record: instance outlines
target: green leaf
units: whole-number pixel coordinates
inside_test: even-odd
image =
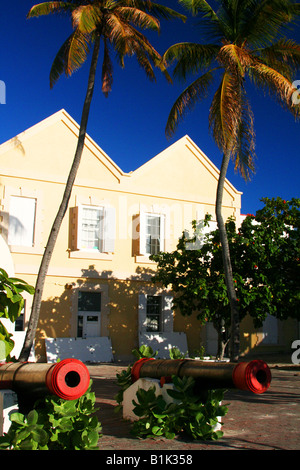
[[[15,423],[18,424],[23,425],[25,422],[25,416],[22,414],[18,412],[14,413],[13,412],[10,416],[10,421]]]
[[[30,425],[35,425],[37,423],[38,419],[38,414],[36,410],[32,410],[28,413],[27,418],[27,423]]]

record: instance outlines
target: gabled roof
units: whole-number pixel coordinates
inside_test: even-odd
[[[65,126],[77,139],[78,137],[80,125],[69,115],[65,109],[62,109],[36,124],[4,143],[0,145],[0,155],[14,148],[18,148],[23,153],[26,141],[56,123],[60,122],[64,124]],[[86,134],[85,143],[85,148],[89,149],[98,160],[119,180],[121,177],[127,175],[119,167],[99,146],[88,134]]]
[[[91,137],[87,134],[85,139],[84,156],[78,172],[77,181],[87,186],[116,188],[116,184],[121,190],[137,194],[193,201],[215,201],[216,189],[220,171],[187,134],[132,172],[126,173],[107,155]],[[8,174],[36,179],[48,178],[53,181],[65,182],[75,150],[80,126],[65,110],[62,109],[6,142],[0,145],[0,153],[3,157],[2,163]],[[233,200],[242,193],[236,190],[227,179],[225,185],[225,200]],[[28,162],[21,158],[22,153],[26,157],[29,148]],[[99,162],[106,171],[99,170]],[[22,151],[11,154],[12,149]],[[4,152],[8,152],[5,160]]]
[[[220,174],[219,170],[205,154],[188,135],[186,135],[175,142],[131,173],[131,183],[139,184],[139,181],[145,184],[147,180],[151,181],[151,185],[155,186],[156,182],[160,181],[159,185],[162,190],[171,186],[173,181],[177,191],[182,193],[192,191],[198,193],[205,180],[205,185],[209,180],[209,185],[215,197],[215,191]],[[232,197],[242,193],[233,186],[227,178],[224,187],[225,191]]]

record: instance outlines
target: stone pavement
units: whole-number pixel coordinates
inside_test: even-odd
[[[300,366],[294,365],[286,361],[268,360],[261,358],[266,360],[272,372],[272,380],[271,385],[267,392],[261,395],[254,394],[237,390],[226,391],[224,403],[229,403],[229,411],[223,419],[223,427],[224,437],[217,441],[192,441],[180,439],[169,440],[165,439],[138,439],[130,434],[130,423],[122,419],[121,415],[114,412],[116,404],[114,397],[119,388],[116,382],[116,374],[127,368],[127,365],[113,364],[107,364],[87,365],[93,382],[93,390],[96,396],[97,415],[102,425],[102,436],[99,441],[99,449],[107,451],[150,451],[189,452],[199,450],[300,450]]]

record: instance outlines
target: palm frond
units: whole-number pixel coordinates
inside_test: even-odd
[[[266,48],[255,51],[257,56],[270,66],[275,63],[280,62],[285,66],[290,69],[290,74],[291,74],[300,67],[300,45],[294,41],[290,39],[280,39],[277,43],[273,44]]]
[[[212,69],[205,73],[191,84],[182,92],[173,105],[168,118],[166,126],[166,135],[169,137],[173,135],[179,123],[183,118],[187,112],[192,110],[198,101],[200,101],[206,98],[213,80],[213,72],[217,69]]]
[[[199,19],[196,24],[200,32],[208,41],[213,42],[219,42],[223,38],[229,36],[230,31],[227,24],[224,20],[224,16],[221,8],[216,11],[211,6],[207,1],[203,0],[178,0],[181,5]]]
[[[242,88],[241,107],[241,115],[237,133],[237,139],[231,155],[234,162],[235,170],[240,172],[245,181],[250,180],[252,174],[255,170],[254,162],[256,157],[255,152],[255,143],[254,120],[253,113],[245,93]]]
[[[241,7],[243,10],[243,18],[239,30],[239,34],[236,40],[238,43],[246,41],[256,47],[266,47],[271,43],[277,40],[284,35],[285,29],[288,25],[290,26],[296,18],[299,13],[291,1],[287,0],[249,0],[246,2],[241,2]]]
[[[89,48],[90,36],[82,34],[78,29],[71,34],[61,47],[58,52],[53,62],[50,72],[50,87],[52,88],[56,82],[63,73],[67,76],[69,76],[75,71],[82,66],[86,59],[89,52]]]
[[[140,66],[145,72],[147,76],[150,80],[155,80],[155,76],[154,67],[158,67],[169,81],[172,81],[166,69],[161,56],[151,44],[149,40],[139,31],[127,22],[122,21],[118,14],[111,15],[110,21],[107,23],[106,36],[113,45],[119,59],[120,65],[124,67],[124,60],[125,56],[134,56]]]
[[[285,109],[289,110],[295,117],[299,117],[300,110],[300,106],[295,106],[293,100],[293,96],[295,92],[295,88],[293,84],[288,78],[283,75],[273,68],[263,63],[258,62],[253,66],[248,69],[248,74],[250,78],[256,85],[262,89],[268,90],[271,96],[276,98],[280,105]]]
[[[75,28],[79,28],[82,33],[90,33],[96,30],[101,23],[103,16],[100,8],[97,5],[89,4],[87,5],[81,5],[77,8],[73,10],[72,14],[73,26]]]
[[[218,45],[211,44],[205,45],[194,43],[179,43],[172,46],[164,53],[163,58],[164,62],[169,66],[175,61],[177,62],[173,72],[174,77],[181,78],[185,80],[188,74],[194,74],[204,70],[214,61],[220,49]]]
[[[245,48],[241,48],[234,44],[230,44],[223,46],[220,50],[218,57],[219,62],[227,69],[232,71],[232,72],[240,74],[243,78],[245,74],[245,69],[249,67],[253,62],[253,58]]]
[[[39,17],[39,16],[51,14],[55,14],[61,12],[67,12],[67,13],[76,7],[77,6],[70,2],[60,1],[50,1],[46,2],[43,2],[39,4],[34,5],[29,11],[27,15],[27,18]]]
[[[148,0],[120,0],[117,5],[121,6],[135,8],[142,11],[150,13],[154,16],[165,20],[180,19],[184,22],[186,21],[186,16],[170,8],[152,1]]]
[[[118,13],[123,20],[130,22],[136,27],[143,29],[150,29],[156,31],[160,31],[160,23],[158,19],[154,16],[140,10],[136,8],[128,7],[118,7]]]
[[[239,125],[241,121],[241,81],[238,75],[225,71],[222,78],[220,85],[213,98],[209,114],[209,126],[212,132],[215,142],[223,153],[231,152],[237,142]]]
[[[209,3],[205,0],[178,0],[178,3],[193,14],[194,16],[201,14],[205,17],[207,17],[211,20],[216,21],[218,21],[218,17],[216,13]]]

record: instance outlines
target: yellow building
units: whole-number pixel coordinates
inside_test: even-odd
[[[219,171],[207,157],[187,135],[133,172],[124,173],[91,138],[87,135],[82,159],[69,204],[69,210],[64,219],[52,258],[45,285],[35,347],[36,358],[41,361],[50,360],[51,353],[61,358],[65,350],[76,351],[85,358],[83,348],[88,348],[88,359],[96,361],[109,360],[130,360],[132,350],[144,342],[161,349],[176,345],[191,352],[203,345],[208,353],[213,353],[215,338],[211,328],[201,328],[195,317],[185,318],[172,310],[172,293],[160,289],[151,282],[151,276],[155,270],[155,264],[149,260],[149,255],[157,250],[174,250],[183,230],[191,230],[191,220],[203,218],[205,213],[212,214],[214,225],[216,189]],[[1,235],[8,245],[13,259],[15,274],[34,286],[44,248],[61,199],[76,147],[79,126],[65,110],[61,110],[0,146],[0,213]],[[224,219],[232,214],[240,224],[241,193],[226,180],[223,204]],[[263,331],[255,334],[245,333],[243,347],[246,352],[264,337]],[[27,295],[22,327],[19,322],[17,329],[25,328],[30,315],[32,299]]]

